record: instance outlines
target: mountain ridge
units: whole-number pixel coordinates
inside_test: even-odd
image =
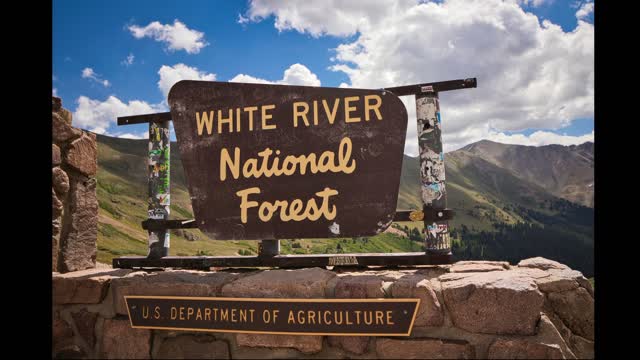
[[[561,145],[555,144],[540,146],[533,146],[505,144],[488,140],[483,140],[468,145],[457,151],[467,151],[512,172],[515,176],[540,186],[555,196],[589,207],[593,207],[594,191],[594,143],[590,141],[577,145]]]

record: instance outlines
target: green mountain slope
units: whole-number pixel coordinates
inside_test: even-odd
[[[459,259],[507,260],[512,263],[531,256],[541,256],[557,260],[583,272],[588,276],[593,274],[593,208],[580,205],[555,196],[540,186],[523,179],[512,171],[462,149],[445,154],[445,161],[448,197],[448,207],[454,209],[456,215],[450,223],[454,255]],[[412,169],[418,169],[418,159],[404,156],[403,175],[398,204],[398,208],[419,208],[420,200],[418,196],[420,183],[417,175],[412,174]]]
[[[593,209],[576,204],[555,196],[547,189],[522,177],[511,168],[500,166],[486,150],[481,154],[466,148],[445,154],[448,197],[448,206],[456,211],[456,217],[450,222],[454,241],[454,254],[459,258],[488,259],[492,258],[517,262],[519,258],[531,256],[546,256],[575,266],[587,273],[591,272],[593,257]],[[99,214],[98,261],[110,263],[113,257],[129,254],[145,255],[147,250],[147,234],[139,225],[146,217],[147,185],[146,170],[148,140],[121,139],[98,135],[98,196],[100,207]],[[299,239],[282,242],[282,253],[396,252],[421,250],[421,243],[393,234],[385,233],[374,237],[357,239]],[[171,255],[248,255],[257,253],[257,241],[212,241],[196,229],[173,231],[171,239]],[[192,211],[178,149],[174,142],[171,149],[171,218],[192,218]],[[398,201],[398,209],[420,209],[418,159],[404,155]],[[422,223],[407,223],[394,224],[409,233],[413,227],[422,229]],[[589,259],[585,262],[575,261],[576,257]],[[559,255],[557,249],[563,249]],[[520,228],[525,223],[526,229]]]

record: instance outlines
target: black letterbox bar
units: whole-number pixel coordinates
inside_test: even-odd
[[[414,95],[425,92],[439,92],[478,87],[477,84],[476,78],[469,78],[465,79],[461,79],[438,82],[427,83],[394,87],[380,89],[383,90],[387,90],[398,96]],[[138,115],[118,117],[117,122],[117,126],[156,122],[160,122],[171,121],[171,112],[163,112],[161,113],[157,113]]]

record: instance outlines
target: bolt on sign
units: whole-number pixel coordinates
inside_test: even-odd
[[[194,81],[180,81],[172,87],[168,97],[178,145],[187,181],[198,228],[214,239],[274,239],[306,237],[369,236],[385,230],[391,223],[395,215],[407,123],[407,112],[401,100],[388,90],[374,90]]]
[[[296,299],[250,298],[181,297],[173,296],[124,296],[132,328],[218,332],[304,335],[394,336],[410,336],[421,299]]]

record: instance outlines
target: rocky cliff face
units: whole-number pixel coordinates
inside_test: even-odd
[[[99,269],[53,275],[53,357],[117,358],[381,358],[593,358],[594,336],[594,290],[582,274],[562,264],[542,258],[530,258],[515,265],[494,261],[464,261],[451,265],[396,269],[345,270],[337,268],[333,271],[317,268],[290,270],[225,271],[209,272],[174,270],[148,272],[117,269]],[[411,337],[306,336],[208,333],[131,329],[123,295],[134,295],[311,298],[420,298],[421,302]]]
[[[52,270],[62,272],[75,271],[95,267],[97,230],[98,204],[96,194],[97,150],[96,135],[71,127],[72,113],[62,107],[61,98],[53,97],[52,106],[52,225],[53,232],[52,245]]]

